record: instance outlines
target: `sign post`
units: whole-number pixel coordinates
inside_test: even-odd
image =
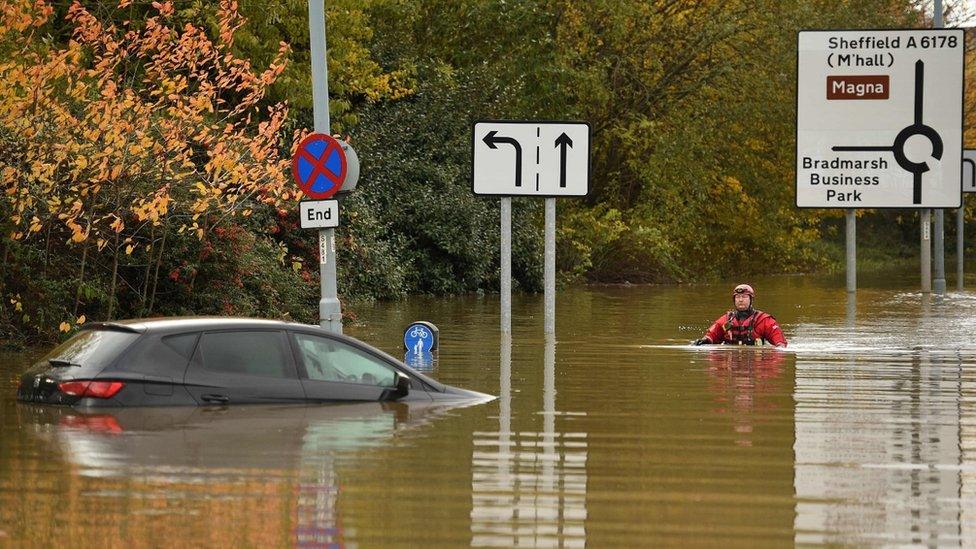
[[[960,180],[964,32],[960,29],[930,29],[922,30],[857,30],[800,31],[798,41],[796,187],[796,206],[802,208],[922,208],[923,291],[929,291],[924,268],[930,239],[927,224],[929,208],[955,208],[961,205]],[[849,264],[854,255],[848,250]]]
[[[472,189],[475,195],[502,196],[501,211],[501,304],[501,333],[511,333],[511,196],[531,196],[545,198],[545,272],[544,283],[545,317],[544,330],[546,334],[555,334],[555,198],[563,196],[585,196],[589,191],[590,147],[590,125],[582,122],[478,121],[473,125],[472,142]]]
[[[934,237],[933,244],[935,256],[934,259],[935,277],[934,282],[934,289],[937,294],[944,295],[946,291],[945,264],[944,254],[945,250],[944,237],[944,210],[939,208],[934,211]],[[942,0],[934,0],[934,28],[943,28]]]
[[[846,288],[848,293],[852,293],[856,292],[857,285],[856,280],[856,210],[852,208],[845,210],[845,216],[846,228],[845,232],[846,264]]]
[[[961,291],[964,289],[964,237],[965,215],[965,204],[963,203],[957,211],[957,289]],[[963,160],[963,179],[962,183],[963,187],[964,198],[966,193],[976,193],[976,150],[972,149],[968,149],[964,151]]]
[[[330,124],[328,98],[328,80],[326,50],[325,11],[324,0],[309,0],[310,55],[311,59],[314,131],[321,135],[328,136]],[[320,265],[320,280],[319,325],[333,333],[342,333],[341,306],[337,296],[336,254],[334,228],[320,228],[319,233]],[[317,181],[311,181],[310,186],[315,185]],[[328,163],[329,159],[318,158]],[[316,172],[316,179],[320,175]]]
[[[512,197],[501,197],[500,202],[500,281],[501,333],[510,335],[512,319],[511,306],[512,302],[511,287],[511,260],[512,238],[511,229]]]

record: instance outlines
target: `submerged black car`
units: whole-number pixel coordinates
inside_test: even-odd
[[[18,391],[18,401],[88,407],[366,401],[431,401],[469,399],[484,400],[488,395],[445,385],[411,369],[390,355],[350,337],[330,333],[314,326],[267,320],[222,318],[168,318],[87,324],[79,333],[49,353],[22,376]]]

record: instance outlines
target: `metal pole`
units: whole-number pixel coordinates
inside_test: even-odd
[[[944,210],[940,208],[935,210],[934,223],[934,237],[933,239],[935,271],[934,288],[935,293],[943,296],[946,292],[945,268],[944,251],[945,253],[944,235]],[[934,28],[943,28],[942,4],[942,0],[934,0]]]
[[[555,360],[556,342],[553,334],[547,332],[545,339],[544,373],[543,394],[543,448],[552,455],[559,455],[559,449],[556,445],[555,438],[556,387],[555,378]],[[542,459],[542,471],[540,477],[540,489],[543,493],[552,494],[557,489],[556,466],[563,463],[558,459]]]
[[[512,432],[511,428],[512,418],[511,406],[512,402],[511,377],[512,355],[512,339],[510,333],[502,333],[500,340],[500,376],[499,399],[499,430],[498,434],[499,444],[499,455],[506,459],[498,459],[498,478],[506,480],[511,478],[513,460],[507,459],[511,455],[512,445]]]
[[[847,292],[851,293],[856,292],[857,288],[856,275],[856,209],[846,209],[846,280]]]
[[[510,335],[512,325],[511,306],[512,302],[511,279],[511,251],[512,245],[511,222],[511,197],[502,197],[501,201],[500,214],[500,232],[501,248],[500,252],[501,272],[500,288],[501,296],[501,333]]]
[[[931,209],[924,209],[920,211],[920,250],[921,282],[921,291],[924,293],[930,293],[932,289],[931,272],[931,244],[930,231]]]
[[[846,312],[846,327],[851,328],[855,327],[856,322],[857,300],[856,293],[847,293]]]
[[[957,289],[961,292],[964,288],[964,234],[965,212],[964,197],[961,206],[957,212],[957,241],[956,245],[957,255]]]
[[[328,80],[326,52],[325,7],[324,0],[309,0],[309,20],[314,128],[315,133],[330,134],[329,106],[328,101]],[[334,228],[319,230],[320,270],[320,281],[321,297],[319,303],[319,325],[333,333],[342,333],[341,306],[337,296],[336,255]]]
[[[544,333],[550,335],[555,333],[555,227],[556,209],[555,198],[545,198],[545,216],[544,289],[545,312],[544,317]]]
[[[935,274],[933,285],[934,292],[943,296],[946,292],[945,266],[944,255],[944,211],[941,209],[934,209],[934,231],[933,238]]]

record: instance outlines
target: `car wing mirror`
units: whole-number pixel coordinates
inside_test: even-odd
[[[412,384],[411,379],[406,375],[398,371],[394,373],[395,389],[389,392],[388,400],[396,400],[408,396]]]

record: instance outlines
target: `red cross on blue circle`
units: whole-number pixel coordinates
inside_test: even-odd
[[[345,154],[340,142],[329,135],[317,133],[313,133],[306,137],[299,145],[294,155],[292,164],[293,176],[296,182],[304,193],[311,198],[318,199],[328,199],[340,189],[345,178],[347,168]]]

